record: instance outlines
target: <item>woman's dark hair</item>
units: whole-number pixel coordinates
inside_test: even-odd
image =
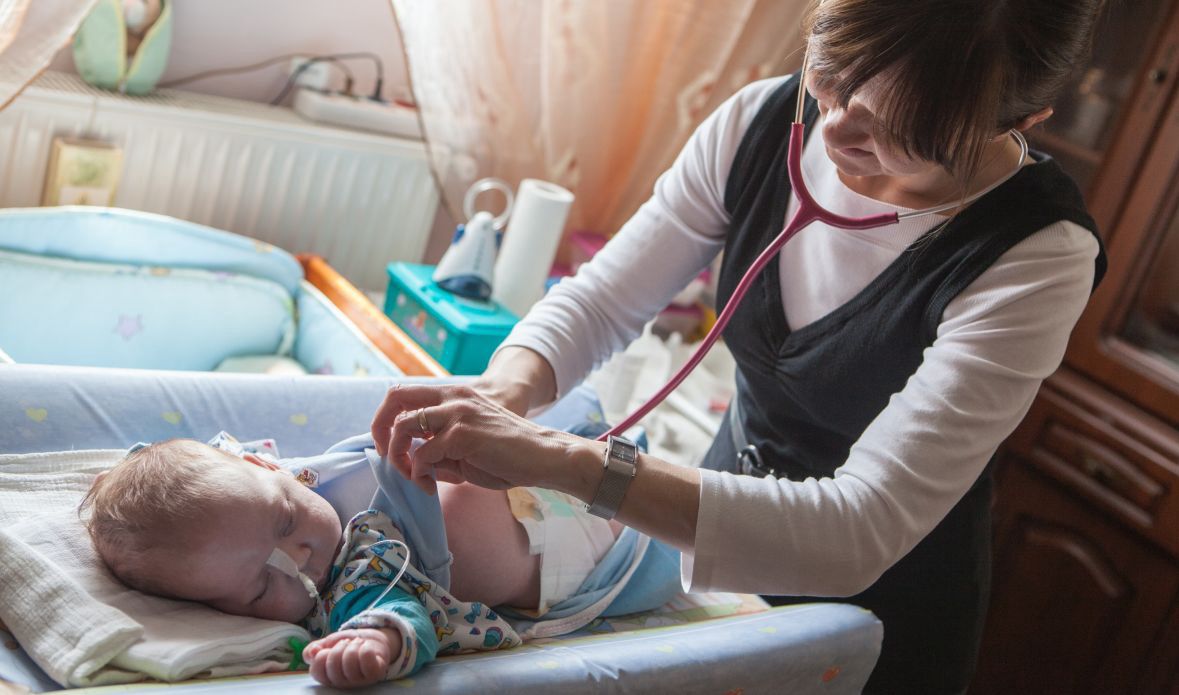
[[[1104,0],[824,0],[813,5],[804,20],[804,35],[809,36],[809,69],[828,84],[844,108],[854,93],[876,74],[885,73],[884,98],[878,109],[876,126],[908,155],[935,162],[967,180],[978,170],[986,141],[1051,104],[1077,67],[1088,56],[1095,22]]]

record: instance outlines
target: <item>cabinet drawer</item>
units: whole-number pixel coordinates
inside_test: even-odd
[[[1174,555],[1179,555],[1179,433],[1129,405],[1104,396],[1102,403],[1076,398],[1052,388],[1044,388],[1033,415],[1025,424],[1032,427],[1025,455],[1033,464],[1094,503],[1098,507],[1130,524]]]

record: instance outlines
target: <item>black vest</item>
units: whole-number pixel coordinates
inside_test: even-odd
[[[856,296],[827,315],[793,332],[787,327],[780,292],[778,262],[771,261],[751,287],[723,334],[738,364],[737,384],[744,434],[776,476],[798,481],[810,477],[829,477],[846,460],[851,446],[921,364],[924,350],[932,344],[946,305],[1011,247],[1051,223],[1066,219],[1094,232],[1095,226],[1075,185],[1052,159],[1037,153],[1037,161],[910,246]],[[886,626],[883,652],[869,684],[869,691],[908,693],[956,692],[965,689],[972,672],[989,592],[990,570],[989,469],[938,527],[866,592],[847,600],[872,610]],[[790,191],[786,164],[788,132],[795,111],[796,75],[774,90],[753,121],[738,148],[725,191],[725,205],[732,218],[718,285],[718,305],[724,306],[747,268],[783,227]],[[727,418],[703,465],[739,473]],[[809,134],[819,110],[808,97],[805,120]],[[1105,273],[1104,251],[1098,256],[1096,280]],[[799,601],[777,598],[774,603]]]

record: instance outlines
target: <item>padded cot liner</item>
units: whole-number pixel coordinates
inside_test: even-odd
[[[285,251],[253,239],[160,215],[126,210],[83,207],[0,209],[0,345],[16,362],[210,371],[231,357],[291,356],[307,371],[322,374],[390,376],[403,373],[349,318],[306,280],[300,262]]]
[[[756,597],[714,593],[682,597],[655,612],[595,621],[577,634],[533,642],[515,650],[441,658],[409,680],[382,684],[380,691],[412,686],[428,692],[455,693],[490,692],[736,692],[855,693],[861,690],[878,657],[883,627],[871,613],[850,605],[825,603],[764,610]],[[223,428],[245,438],[275,437],[284,456],[315,455],[346,436],[363,431],[393,378],[284,377],[27,365],[0,365],[0,453],[124,447],[133,442],[179,436],[207,439]],[[314,691],[315,683],[306,673],[294,673],[165,685],[149,683],[87,690],[114,692],[197,690],[249,693]],[[0,632],[0,678],[41,690],[51,685],[8,636]],[[579,388],[541,417],[548,425],[567,428],[601,416],[592,392]]]

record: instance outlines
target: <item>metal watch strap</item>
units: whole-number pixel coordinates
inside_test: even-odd
[[[629,486],[637,472],[637,447],[633,442],[621,437],[612,436],[608,438],[603,467],[603,476],[592,502],[587,509],[590,513],[605,519],[612,519],[617,513]]]

